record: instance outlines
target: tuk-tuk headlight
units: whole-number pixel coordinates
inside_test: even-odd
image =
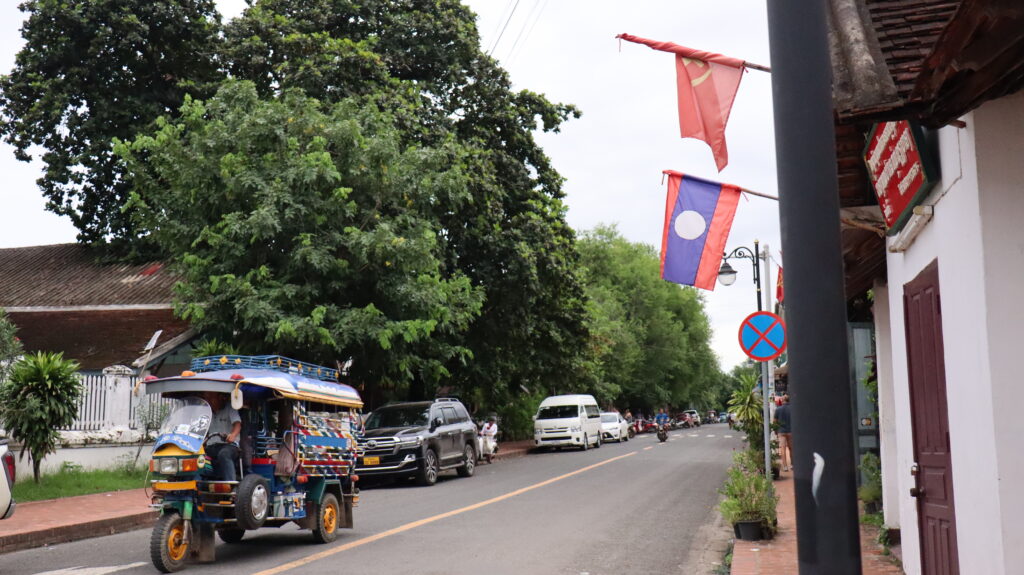
[[[159,473],[166,475],[175,475],[178,471],[178,459],[171,457],[166,458],[161,458],[159,461]]]

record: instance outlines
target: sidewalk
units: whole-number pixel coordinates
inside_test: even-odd
[[[143,488],[126,491],[103,493],[43,501],[18,503],[14,516],[0,522],[0,553],[4,553],[151,527],[158,516],[156,511],[148,507],[150,501]],[[501,443],[494,461],[525,456],[533,445],[533,440]]]
[[[773,540],[766,541],[735,541],[732,560],[731,575],[796,575],[798,570],[795,511],[792,475],[786,472],[780,480],[774,482],[779,498],[777,513],[778,519],[778,532]],[[897,566],[891,558],[882,554],[882,548],[862,525],[861,533],[862,573],[866,575],[903,575],[902,569]]]

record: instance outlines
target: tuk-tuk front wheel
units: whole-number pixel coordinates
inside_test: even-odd
[[[316,542],[321,543],[328,543],[337,540],[337,531],[340,520],[340,510],[338,501],[335,495],[331,493],[325,493],[322,498],[317,508],[317,515],[315,524],[313,528],[313,537]]]
[[[179,513],[172,512],[163,514],[159,519],[154,527],[151,537],[150,549],[152,562],[157,569],[165,573],[177,572],[184,568],[189,549],[189,545],[185,538],[185,521]]]

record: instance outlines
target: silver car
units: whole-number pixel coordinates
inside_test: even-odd
[[[602,440],[620,442],[629,440],[629,425],[619,413],[615,412],[603,412],[601,415],[601,426]]]

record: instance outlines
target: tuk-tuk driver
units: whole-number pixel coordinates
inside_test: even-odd
[[[228,393],[205,392],[204,398],[211,406],[214,413],[209,429],[206,450],[207,456],[211,458],[215,474],[218,479],[228,481],[237,481],[235,463],[239,458],[239,437],[241,433],[241,419],[238,411],[231,407]]]

